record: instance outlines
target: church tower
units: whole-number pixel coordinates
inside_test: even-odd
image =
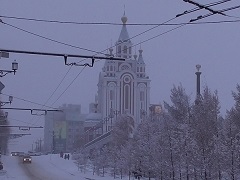
[[[105,132],[111,129],[112,124],[116,121],[118,115],[122,114],[126,114],[130,116],[134,119],[135,126],[141,122],[147,114],[148,112],[150,102],[150,81],[148,76],[146,75],[145,68],[146,65],[143,58],[143,50],[140,48],[138,58],[136,54],[132,55],[132,47],[133,45],[129,37],[126,25],[127,19],[124,12],[124,15],[121,19],[123,24],[119,38],[115,44],[116,50],[115,55],[113,52],[113,48],[110,48],[109,51],[110,56],[115,56],[125,58],[125,61],[120,61],[106,60],[103,68],[99,75],[98,90],[98,111],[102,114],[106,127],[104,130]]]

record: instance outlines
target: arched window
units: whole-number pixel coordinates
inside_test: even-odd
[[[133,53],[132,52],[132,48],[130,46],[129,48],[129,54]]]
[[[140,91],[140,101],[144,101],[144,92],[142,91]]]
[[[128,110],[129,108],[130,92],[130,88],[129,85],[125,85],[124,89],[125,97],[125,109]]]
[[[140,72],[142,72],[142,67],[140,67]]]
[[[121,54],[121,46],[118,46],[118,53]]]
[[[110,99],[111,101],[114,100],[114,91],[112,90],[110,90]]]

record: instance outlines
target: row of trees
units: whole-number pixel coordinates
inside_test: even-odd
[[[171,90],[171,104],[164,103],[164,110],[160,115],[151,116],[142,122],[135,129],[132,119],[125,115],[121,115],[115,125],[113,132],[113,141],[108,145],[91,153],[91,155],[87,154],[82,151],[79,157],[79,161],[82,165],[86,164],[88,157],[91,156],[91,160],[95,172],[104,174],[106,168],[111,169],[114,178],[118,175],[129,175],[129,179],[132,172],[142,175],[151,179],[152,177],[163,180],[172,179],[172,180],[179,179],[230,179],[235,180],[240,178],[240,109],[240,86],[237,84],[237,92],[233,92],[233,97],[236,103],[226,114],[224,118],[220,116],[220,105],[217,92],[211,92],[209,88],[205,87],[201,95],[193,103],[186,93],[184,88],[181,85]]]

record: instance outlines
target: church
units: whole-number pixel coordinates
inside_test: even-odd
[[[116,42],[114,47],[109,48],[109,52],[108,56],[120,57],[125,59],[125,61],[109,60],[105,60],[104,66],[99,74],[99,78],[97,86],[97,94],[95,98],[95,102],[89,105],[89,114],[82,114],[81,109],[81,105],[65,104],[60,107],[64,112],[49,112],[45,117],[44,140],[44,150],[50,152],[72,151],[77,144],[79,137],[85,136],[85,142],[89,142],[105,133],[109,132],[116,121],[121,115],[125,115],[131,118],[134,127],[136,127],[141,121],[145,119],[151,110],[150,105],[150,80],[145,71],[146,67],[143,56],[143,51],[140,47],[138,54],[132,50],[134,46],[128,33],[126,25],[127,19],[124,12],[124,16],[121,18],[123,25],[118,39]]]
[[[141,47],[137,56],[136,51],[133,55],[133,44],[127,30],[127,18],[124,12],[124,15],[121,19],[122,23],[122,27],[119,38],[114,45],[115,53],[113,47],[109,48],[109,55],[117,57],[125,58],[125,61],[120,61],[106,60],[103,68],[99,75],[97,98],[97,110],[108,125],[105,132],[110,130],[114,121],[116,121],[118,115],[122,114],[126,114],[134,119],[134,126],[138,125],[143,119],[147,114],[149,109],[150,103],[150,80],[146,73],[146,65],[144,61],[143,55],[143,51]]]

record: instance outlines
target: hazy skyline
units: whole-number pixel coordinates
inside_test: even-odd
[[[225,116],[225,111],[233,106],[231,91],[235,91],[240,73],[239,68],[239,49],[240,45],[239,38],[239,22],[229,23],[187,25],[148,41],[144,41],[178,26],[160,26],[135,38],[131,39],[134,45],[140,43],[143,50],[143,57],[145,61],[147,74],[151,80],[151,86],[150,103],[158,103],[169,102],[170,89],[181,83],[191,97],[193,102],[196,92],[196,64],[202,64],[201,88],[207,85],[212,91],[218,90],[221,107],[221,114]],[[127,24],[132,23],[162,23],[173,18],[178,14],[196,7],[183,1],[161,1],[155,0],[151,1],[135,0],[112,1],[108,0],[98,1],[75,1],[67,2],[60,0],[32,2],[28,0],[19,1],[14,0],[10,1],[1,1],[0,16],[8,16],[63,21],[86,22],[98,22],[121,23],[121,18],[124,12],[125,4],[125,13],[128,18]],[[5,87],[2,92],[23,99],[42,104],[46,102],[69,70],[69,66],[65,66],[63,58],[56,57],[16,54],[11,53],[9,59],[1,58],[1,69],[11,69],[11,62],[16,59],[19,64],[19,69],[15,75],[7,75],[1,79]],[[117,42],[121,29],[121,25],[89,25],[50,23],[0,17],[2,21],[14,26],[45,37],[98,52],[106,49]],[[83,67],[72,67],[59,88],[50,99],[46,105],[57,107],[65,103],[70,104],[81,104],[83,113],[88,113],[88,104],[94,101],[97,88],[98,76],[103,66],[104,61],[99,61],[91,68],[87,67],[77,76]],[[0,48],[7,49],[86,55],[94,55],[94,53],[63,45],[38,37],[1,23],[0,38],[1,43]],[[30,112],[14,111],[8,111],[10,124],[26,125],[26,123],[37,125],[44,125],[43,116],[32,116]],[[210,13],[206,10],[201,10],[175,19],[169,23],[187,23],[190,19]],[[148,25],[134,26],[127,26],[130,38],[153,27]],[[38,108],[43,107],[15,98],[11,106],[4,107]],[[18,141],[29,142],[26,148],[30,149],[34,139],[41,137],[42,130],[31,130],[32,136],[19,139]],[[197,22],[232,20],[239,20],[239,18],[227,17],[220,15],[214,15]],[[237,0],[233,0],[211,8],[219,10],[239,5]],[[239,9],[226,12],[226,14],[240,17]],[[202,5],[217,1],[202,0]],[[7,100],[7,96],[1,95],[1,101]],[[140,45],[136,45],[136,53],[140,49]],[[71,59],[72,62],[77,62],[81,59]],[[63,92],[65,93],[59,98]]]

